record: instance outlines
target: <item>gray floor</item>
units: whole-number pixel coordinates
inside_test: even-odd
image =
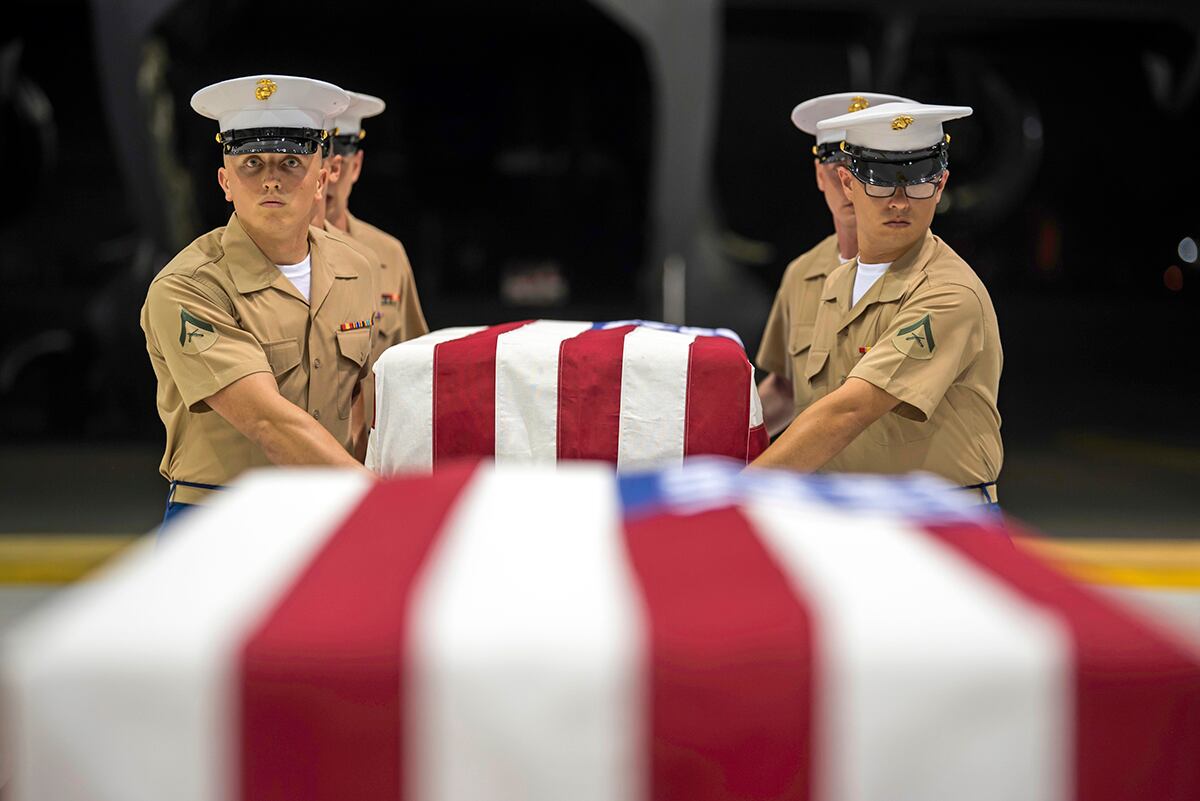
[[[1200,448],[1081,431],[1065,433],[1036,442],[1010,442],[1000,489],[1002,505],[1007,512],[1046,536],[1072,538],[1200,538]],[[166,484],[157,473],[158,448],[142,445],[107,445],[86,447],[52,446],[0,449],[0,534],[135,534],[151,530],[161,520]],[[56,587],[0,585],[0,633],[54,594]]]
[[[1040,440],[1007,442],[1007,456],[999,488],[1004,509],[1050,537],[1200,538],[1200,448],[1085,431],[1067,432]],[[146,532],[160,522],[167,486],[156,470],[161,453],[154,445],[56,446],[0,448],[0,533],[93,534],[132,534]]]

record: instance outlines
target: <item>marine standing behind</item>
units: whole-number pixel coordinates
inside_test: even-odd
[[[429,329],[423,314],[412,268],[404,246],[397,238],[351,214],[349,200],[354,187],[361,176],[365,157],[363,146],[366,134],[361,121],[382,113],[386,106],[380,98],[350,91],[351,105],[333,121],[332,154],[331,164],[333,176],[326,198],[326,219],[334,227],[375,252],[380,262],[379,282],[380,300],[371,363],[388,347],[428,333]],[[370,373],[365,384],[367,425],[373,422],[374,375]]]
[[[818,130],[844,129],[848,161],[837,170],[844,191],[855,207],[859,248],[858,258],[833,270],[824,285],[804,374],[817,398],[755,462],[753,466],[846,472],[896,473],[922,469],[936,473],[977,494],[981,501],[994,503],[1003,456],[997,398],[1003,358],[995,312],[986,288],[967,264],[928,228],[949,177],[949,137],[942,131],[942,122],[970,115],[971,108],[904,103],[891,103],[819,122]]]
[[[802,372],[812,341],[813,325],[825,278],[837,266],[854,258],[858,248],[853,205],[842,191],[836,167],[847,159],[840,147],[844,132],[840,130],[817,131],[817,122],[844,113],[853,113],[881,103],[906,100],[898,96],[873,93],[841,93],[813,98],[796,106],[791,115],[792,123],[802,131],[817,136],[813,149],[815,182],[830,211],[835,231],[788,265],[773,304],[756,358],[757,365],[769,373],[758,387],[768,433],[774,437],[812,401],[812,392]]]

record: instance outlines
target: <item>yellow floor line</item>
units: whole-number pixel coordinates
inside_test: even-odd
[[[1019,546],[1081,580],[1092,583],[1149,588],[1200,590],[1200,541],[1056,540],[1027,537],[1013,539]],[[77,581],[139,539],[136,535],[55,535],[11,534],[0,536],[0,584],[57,584]]]
[[[132,535],[68,535],[0,534],[0,584],[59,584],[77,581],[136,541],[139,537]]]
[[[1163,589],[1200,590],[1200,541],[1082,540],[1055,540],[1027,537],[1013,538],[1018,546],[1053,564],[1082,581],[1108,585]]]

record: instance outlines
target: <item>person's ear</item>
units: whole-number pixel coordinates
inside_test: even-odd
[[[838,177],[844,194],[847,199],[852,202],[854,198],[853,193],[853,185],[856,181],[853,175],[843,166],[838,166],[837,171]]]
[[[230,190],[228,174],[224,166],[218,168],[217,175],[218,183],[222,190],[226,201],[228,202],[232,202],[232,194]]]
[[[949,174],[951,174],[947,168],[944,173],[934,197],[935,204],[940,203],[943,193],[948,183]]]
[[[328,172],[328,179],[330,183],[338,183],[341,179],[344,173],[345,165],[345,158],[341,155],[333,155],[325,162]]]
[[[319,169],[316,192],[314,196],[318,199],[322,198],[329,175],[329,170],[323,166]]]

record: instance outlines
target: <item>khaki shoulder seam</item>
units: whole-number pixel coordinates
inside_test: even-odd
[[[161,278],[173,278],[190,285],[213,303],[219,306],[235,320],[240,319],[231,300],[222,288],[200,276],[194,274],[172,273]]]

